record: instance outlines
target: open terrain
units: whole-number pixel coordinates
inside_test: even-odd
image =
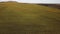
[[[60,10],[55,8],[48,7],[44,6],[40,5],[42,6],[33,4],[27,4],[14,2],[0,2],[0,34],[60,34]]]

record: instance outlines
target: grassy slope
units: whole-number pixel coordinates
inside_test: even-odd
[[[47,33],[46,34],[51,34],[51,33],[54,34],[54,32],[57,32],[57,34],[59,34],[60,31],[60,27],[59,26],[60,26],[60,16],[59,15],[60,15],[60,10],[55,8],[50,8],[50,7],[40,6],[40,5],[33,5],[33,4],[22,4],[22,3],[15,3],[15,2],[14,3],[13,2],[11,3],[12,2],[0,3],[0,32],[3,32],[6,33],[6,34],[11,33],[12,34],[13,31],[13,34],[15,33],[16,34],[17,33],[17,34],[25,34],[27,32],[27,34],[28,34],[28,32],[31,32],[31,34],[45,34],[45,33],[40,33],[40,30],[42,32],[45,31],[46,32],[46,31],[50,31]],[[7,33],[7,32],[9,32]],[[3,34],[3,33],[2,33]]]

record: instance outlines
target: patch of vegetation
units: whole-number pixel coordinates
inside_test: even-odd
[[[60,10],[55,8],[53,8],[42,6],[31,4],[15,3],[16,2],[3,2],[5,3],[0,3],[0,8],[1,6],[0,11],[0,34],[59,34],[60,32],[60,15],[59,17],[60,13]]]

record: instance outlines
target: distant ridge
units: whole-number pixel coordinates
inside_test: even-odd
[[[37,4],[40,5],[51,7],[60,9],[60,4]]]

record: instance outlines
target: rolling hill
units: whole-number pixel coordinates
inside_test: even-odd
[[[60,4],[37,4],[39,5],[43,5],[49,7],[56,8],[60,9]]]
[[[55,8],[52,8],[44,6],[40,5],[42,6],[33,4],[27,4],[14,2],[0,2],[0,34],[60,34],[60,15],[59,17],[60,13],[60,10]]]

